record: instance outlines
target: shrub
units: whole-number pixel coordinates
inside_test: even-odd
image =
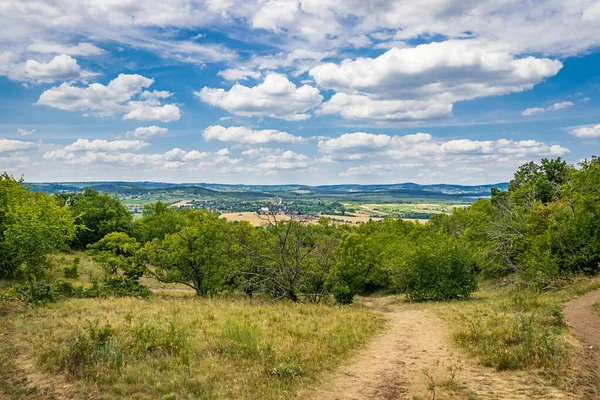
[[[8,297],[13,297],[31,304],[44,304],[56,301],[57,297],[51,286],[45,283],[34,281],[27,285],[18,285],[12,288],[8,293]]]
[[[141,284],[137,280],[119,276],[108,276],[104,278],[102,285],[99,288],[99,295],[106,297],[141,297],[143,298],[148,297],[152,294],[150,290]]]
[[[47,363],[54,359],[57,368],[71,377],[76,378],[87,378],[94,375],[94,373],[98,374],[103,370],[106,372],[119,372],[124,364],[124,357],[122,348],[115,335],[115,331],[109,323],[105,324],[104,327],[100,327],[98,322],[93,323],[89,323],[85,329],[77,332],[71,336],[60,350],[58,355],[49,353],[43,356],[42,361]]]
[[[400,265],[395,274],[394,278],[396,286],[405,292],[410,301],[443,301],[468,298],[477,288],[477,281],[474,269],[474,263],[468,251],[460,246],[454,239],[440,235],[436,235],[417,240],[415,246],[406,246]]]
[[[79,276],[78,269],[80,261],[80,257],[76,256],[73,261],[73,264],[70,266],[64,267],[63,273],[65,278],[78,278]]]
[[[160,325],[153,325],[142,323],[138,326],[134,326],[131,330],[132,338],[131,347],[134,354],[141,355],[150,353],[162,355],[177,356],[185,352],[187,345],[187,332],[183,329],[174,321],[170,321],[167,327]]]

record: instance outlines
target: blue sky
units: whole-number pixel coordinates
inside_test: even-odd
[[[315,184],[404,182],[481,184],[508,180],[520,163],[558,155],[573,163],[600,153],[600,3],[590,0],[483,1],[429,0],[418,2],[403,0],[174,0],[166,1],[35,0],[5,0],[0,9],[0,169],[30,181],[136,180],[262,184],[291,183]]]

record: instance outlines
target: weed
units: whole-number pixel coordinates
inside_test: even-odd
[[[54,359],[59,370],[65,372],[68,377],[75,378],[89,378],[96,374],[107,372],[119,372],[124,364],[124,355],[121,345],[117,339],[113,327],[107,323],[101,328],[97,320],[95,323],[88,323],[88,326],[83,330],[78,331],[70,337],[68,339],[57,355],[50,353],[45,354],[42,358],[42,363],[48,364]]]
[[[431,392],[431,400],[435,400],[436,398],[436,383],[434,378],[432,374],[429,373],[428,369],[422,369],[422,374],[426,377],[427,381],[427,390]]]

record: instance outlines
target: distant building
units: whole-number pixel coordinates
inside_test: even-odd
[[[261,207],[259,211],[259,214],[265,215],[269,214],[269,208],[267,207]]]

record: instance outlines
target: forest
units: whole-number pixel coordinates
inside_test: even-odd
[[[506,277],[543,290],[576,274],[595,275],[600,259],[600,158],[594,157],[575,168],[559,158],[521,165],[506,191],[492,189],[491,198],[478,200],[468,209],[455,209],[451,215],[439,214],[423,225],[396,219],[365,223],[355,227],[297,214],[290,220],[278,220],[276,215],[264,216],[268,223],[265,228],[255,228],[246,223],[228,223],[216,213],[203,210],[176,210],[160,202],[146,205],[141,219],[135,221],[116,197],[89,189],[82,192],[51,195],[31,191],[20,181],[4,173],[1,178],[0,211],[0,272],[3,278],[23,278],[29,283],[18,291],[32,301],[46,301],[63,294],[60,288],[45,287],[39,280],[50,266],[46,257],[51,251],[86,250],[103,266],[105,273],[95,293],[130,294],[146,293],[137,281],[141,276],[149,276],[161,282],[185,284],[201,296],[234,291],[296,301],[324,301],[333,296],[338,303],[351,303],[355,295],[381,291],[405,294],[414,301],[468,298],[476,288],[478,276],[490,278]],[[74,290],[73,294],[91,296],[93,291]]]

